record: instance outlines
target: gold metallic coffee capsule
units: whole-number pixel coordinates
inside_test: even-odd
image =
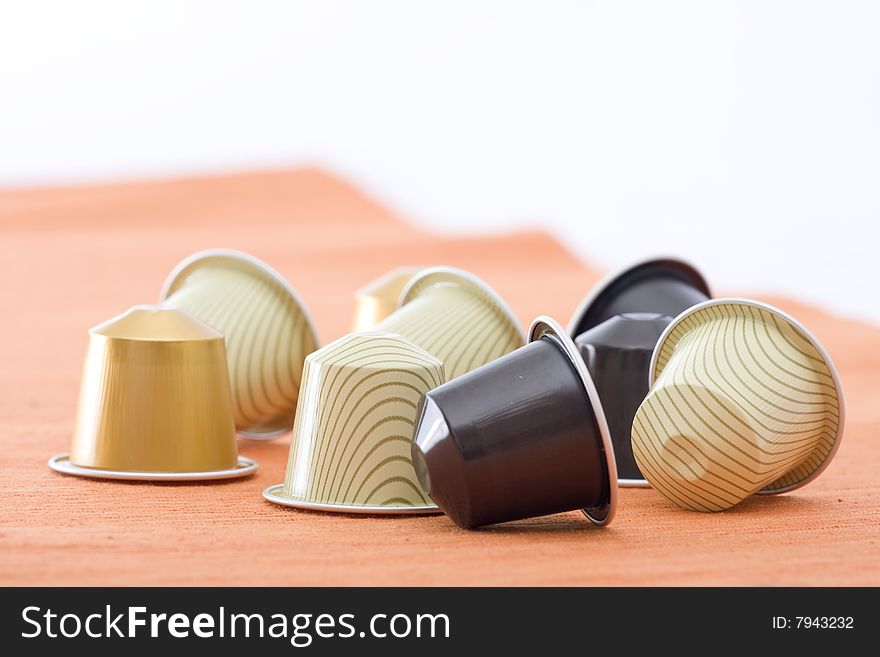
[[[411,447],[417,407],[422,394],[444,382],[443,366],[439,360],[397,334],[355,333],[343,337],[309,355],[305,363],[303,394],[297,412],[284,483],[266,489],[263,496],[274,503],[309,509],[358,513],[408,514],[438,511],[419,485],[411,460]]]
[[[296,407],[305,356],[316,349],[318,343],[314,327],[305,307],[293,289],[282,276],[256,258],[240,252],[224,250],[210,250],[194,254],[179,264],[166,281],[161,297],[163,305],[183,309],[223,333],[226,339],[235,426],[247,438],[268,439],[290,430]]]
[[[136,306],[124,314],[92,328],[83,373],[75,431],[70,454],[53,457],[48,464],[57,471],[90,477],[124,479],[216,479],[242,476],[256,471],[256,463],[237,454],[223,334],[183,311],[159,306]]]
[[[408,283],[421,269],[413,267],[401,267],[391,271],[356,291],[356,311],[353,326],[353,331],[366,331],[371,329],[378,323],[397,309],[401,294]]]
[[[678,315],[659,339],[650,366],[652,388],[636,414],[632,433],[633,451],[640,470],[657,490],[683,508],[699,511],[725,510],[755,493],[774,494],[799,488],[817,477],[831,461],[839,445],[844,425],[844,397],[836,367],[818,341],[798,322],[778,309],[751,300],[719,299],[702,303]]]
[[[422,271],[409,282],[401,297],[399,308],[376,326],[374,330],[402,335],[443,362],[447,378],[451,380],[524,345],[526,335],[505,302],[481,280],[465,271],[452,268],[430,268]]]

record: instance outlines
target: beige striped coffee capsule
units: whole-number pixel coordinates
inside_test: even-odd
[[[401,294],[411,279],[419,272],[421,268],[411,267],[401,267],[390,271],[355,292],[356,306],[353,328],[354,331],[365,331],[369,330],[397,309]]]
[[[818,476],[830,462],[839,446],[844,424],[844,396],[837,370],[821,344],[796,320],[776,308],[753,301],[737,299],[716,299],[699,304],[681,314],[670,324],[658,342],[651,363],[652,388],[636,414],[632,433],[633,451],[640,469],[655,488],[679,506],[696,511],[726,510],[754,493],[781,493],[801,487]]]
[[[353,333],[336,340],[308,356],[305,362],[303,394],[296,416],[284,483],[266,489],[263,497],[278,504],[309,509],[361,513],[416,513],[435,512],[436,508],[421,488],[412,464],[411,447],[417,408],[422,395],[444,382],[443,366],[440,361],[401,336],[381,333]]]
[[[272,438],[290,429],[296,408],[305,356],[317,348],[318,342],[312,321],[295,291],[280,274],[254,256],[231,250],[208,250],[193,254],[177,265],[168,278],[161,295],[163,305],[184,309],[225,335],[236,430],[247,437],[257,439]]]
[[[468,272],[453,268],[430,268],[422,271],[411,280],[402,294],[398,309],[375,327],[376,331],[394,333],[405,337],[443,362],[447,378],[451,380],[516,349],[525,344],[525,334],[509,307],[487,284]]]

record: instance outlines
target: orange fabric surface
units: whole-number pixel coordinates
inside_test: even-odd
[[[653,490],[623,489],[617,519],[607,528],[594,528],[575,512],[471,531],[460,530],[444,517],[354,517],[283,509],[262,500],[261,490],[282,480],[290,437],[260,444],[240,441],[241,452],[261,462],[256,476],[231,482],[191,484],[118,483],[62,476],[47,469],[48,456],[68,449],[88,328],[138,303],[155,303],[166,274],[184,255],[208,247],[238,248],[266,260],[293,283],[314,315],[323,344],[345,333],[352,319],[354,289],[400,264],[451,264],[479,274],[502,294],[525,324],[542,312],[566,321],[597,276],[546,234],[534,232],[475,238],[438,237],[418,231],[349,186],[320,172],[309,170],[176,181],[0,193],[0,472],[0,584],[218,585],[367,585],[818,584],[880,584],[880,403],[880,329],[780,299],[767,299],[803,320],[825,344],[841,370],[848,403],[847,430],[836,460],[818,480],[794,494],[750,499],[726,513],[701,514],[678,509]]]

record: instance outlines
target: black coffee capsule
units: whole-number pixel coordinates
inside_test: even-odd
[[[711,295],[708,285],[699,271],[686,262],[671,257],[644,261],[626,268],[606,278],[590,291],[578,307],[569,324],[569,335],[573,338],[615,316],[630,313],[655,313],[674,317],[692,306],[707,300]]]
[[[579,509],[596,525],[608,524],[615,514],[617,497],[616,466],[606,420],[592,380],[573,342],[555,320],[539,316],[530,327],[529,344],[430,391],[422,397],[412,450],[413,461],[420,484],[440,508],[459,526],[467,528]]]
[[[631,436],[633,420],[640,405],[648,393],[650,365],[654,349],[664,330],[672,321],[672,317],[651,313],[629,313],[610,318],[577,337],[575,342],[596,387],[609,427],[614,450],[619,486],[649,486],[637,465],[632,451]]]

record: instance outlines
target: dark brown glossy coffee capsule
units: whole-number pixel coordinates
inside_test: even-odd
[[[696,268],[681,260],[670,258],[660,258],[640,262],[611,275],[594,287],[583,300],[574,314],[568,326],[569,335],[573,338],[615,316],[627,313],[655,313],[674,317],[689,308],[710,298],[711,293],[705,280]]]
[[[640,405],[647,395],[651,358],[657,342],[665,329],[672,321],[672,317],[651,313],[629,313],[610,318],[577,337],[575,342],[596,387],[608,424],[614,449],[619,486],[649,486],[637,465],[632,451],[631,436],[633,420]]]
[[[539,316],[531,325],[529,344],[426,393],[421,400],[412,453],[419,484],[457,525],[467,528],[579,509],[593,522],[601,526],[610,522],[615,514],[617,498],[616,467],[608,429],[596,389],[571,339],[553,319]]]

